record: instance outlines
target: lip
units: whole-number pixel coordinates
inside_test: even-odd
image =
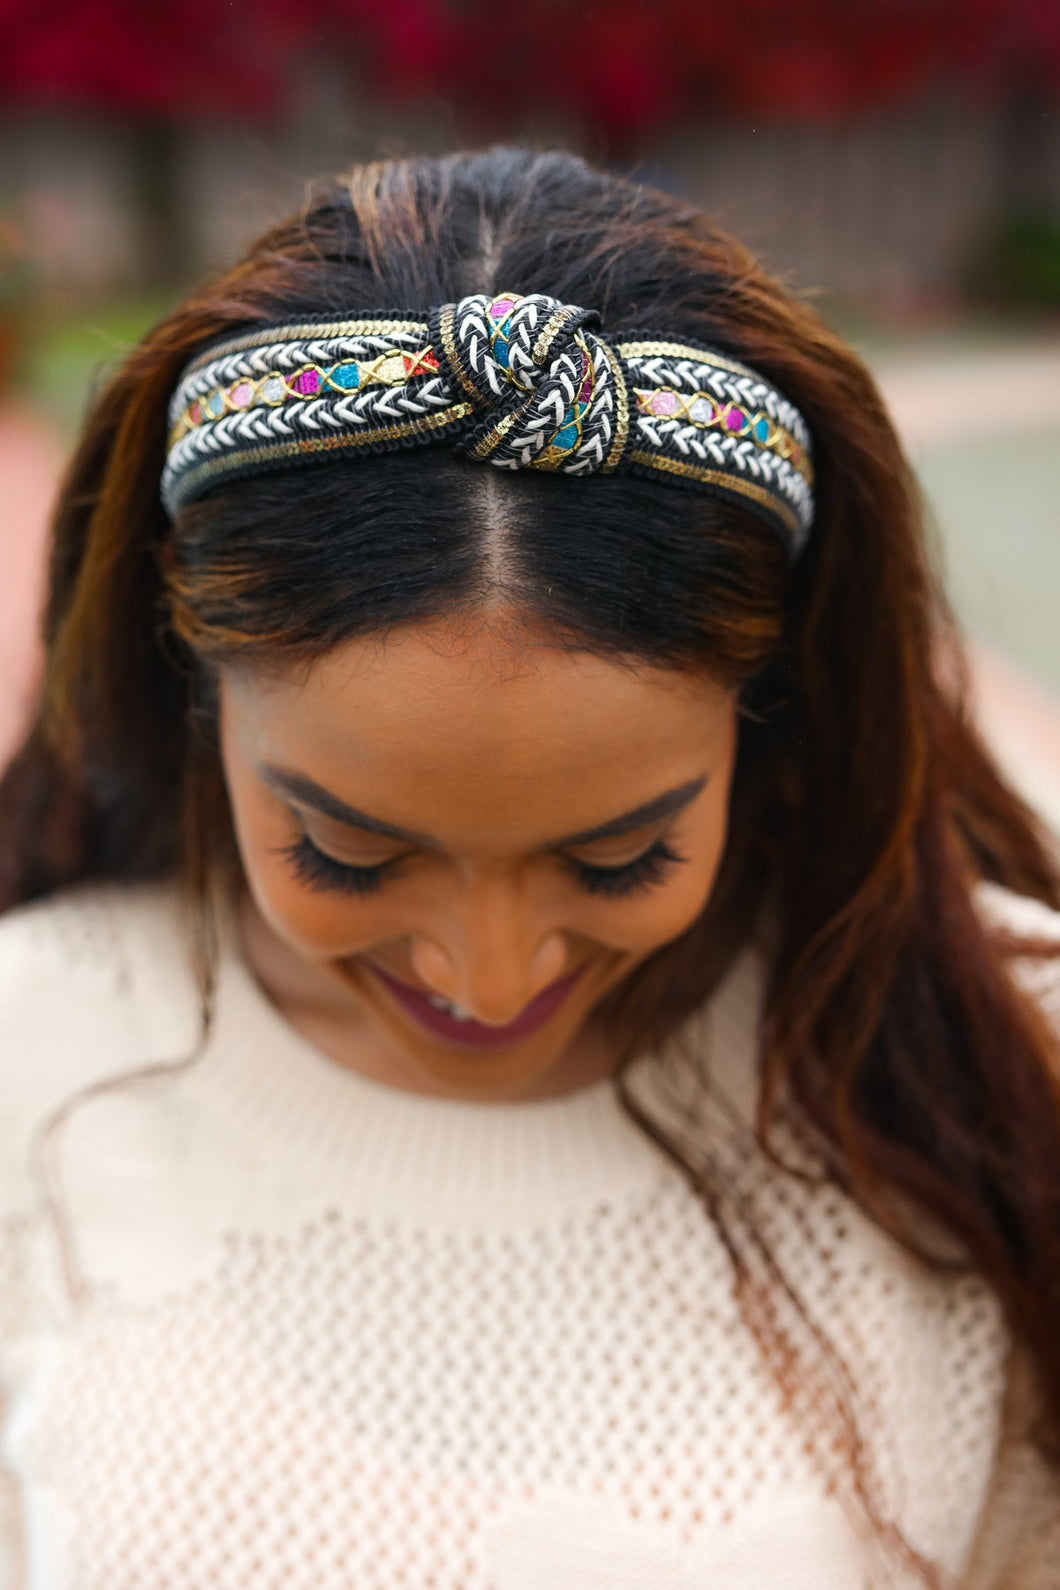
[[[433,1035],[463,1046],[496,1047],[521,1040],[540,1028],[556,1011],[584,970],[584,966],[551,984],[532,1000],[514,1021],[503,1026],[491,1026],[471,1019],[459,1021],[432,1004],[424,992],[402,982],[372,963],[365,962],[403,1008]]]

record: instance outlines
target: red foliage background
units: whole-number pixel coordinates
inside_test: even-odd
[[[295,61],[319,54],[348,61],[352,72],[391,98],[441,98],[502,127],[551,105],[619,140],[701,110],[828,118],[909,95],[934,82],[960,79],[986,92],[1004,91],[1030,77],[1060,85],[1060,0],[755,0],[755,4],[698,0],[536,0],[520,8],[486,0],[141,0],[0,0],[0,94],[7,102],[56,100],[187,120],[200,115],[279,119],[288,107]]]

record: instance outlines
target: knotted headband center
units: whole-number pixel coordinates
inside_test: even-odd
[[[587,326],[600,324],[598,312],[560,303],[546,294],[473,295],[443,307],[429,321],[432,342],[457,387],[468,394],[480,419],[456,445],[456,450],[507,468],[565,469],[567,473],[611,472],[618,463],[628,435],[628,404],[623,391],[622,424],[616,423],[616,373],[601,340],[587,331]]]

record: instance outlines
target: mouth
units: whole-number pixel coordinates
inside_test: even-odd
[[[513,1021],[503,1026],[488,1025],[453,1013],[456,1008],[449,1003],[401,981],[374,964],[365,962],[371,971],[385,986],[397,1002],[431,1035],[459,1045],[489,1048],[501,1046],[521,1040],[539,1029],[554,1014],[584,970],[584,966],[551,984],[532,1000]]]

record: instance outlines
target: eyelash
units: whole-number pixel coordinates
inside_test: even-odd
[[[662,836],[640,856],[620,867],[605,868],[574,861],[569,862],[580,886],[589,893],[611,899],[622,898],[652,889],[675,867],[684,863],[686,858],[676,853]],[[359,895],[373,894],[383,886],[385,872],[401,858],[372,867],[359,867],[340,863],[325,855],[304,834],[280,850],[297,880],[312,889]]]

